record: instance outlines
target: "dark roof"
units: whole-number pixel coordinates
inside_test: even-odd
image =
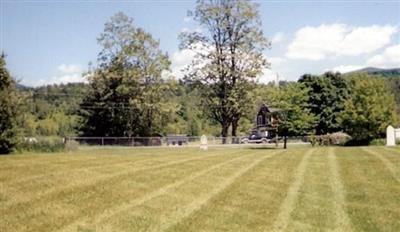
[[[266,111],[271,113],[280,112],[285,111],[279,108],[276,108],[268,106],[267,104],[263,103],[260,108],[260,111]]]

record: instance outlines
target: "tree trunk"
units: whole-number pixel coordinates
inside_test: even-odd
[[[147,130],[146,132],[147,136],[153,136],[152,131],[152,109],[148,109],[147,114]]]
[[[284,149],[287,149],[287,137],[285,134],[284,139]]]
[[[228,134],[229,124],[229,123],[225,121],[225,122],[222,123],[221,138],[222,136],[222,144],[226,144],[226,139]]]
[[[231,135],[232,133],[232,144],[236,144],[239,143],[238,138],[236,138],[237,134],[238,120],[239,119],[234,119],[232,122],[232,128],[231,133],[232,131]]]

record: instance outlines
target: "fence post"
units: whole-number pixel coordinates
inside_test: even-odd
[[[102,146],[104,146],[104,137],[101,138],[102,142]]]

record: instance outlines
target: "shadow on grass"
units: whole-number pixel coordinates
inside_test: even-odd
[[[283,148],[279,147],[263,147],[259,146],[261,147],[247,147],[242,149],[260,150],[283,150]]]

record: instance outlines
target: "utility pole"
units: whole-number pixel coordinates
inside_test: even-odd
[[[275,80],[275,87],[278,88],[279,88],[279,75],[280,74],[276,73]]]

